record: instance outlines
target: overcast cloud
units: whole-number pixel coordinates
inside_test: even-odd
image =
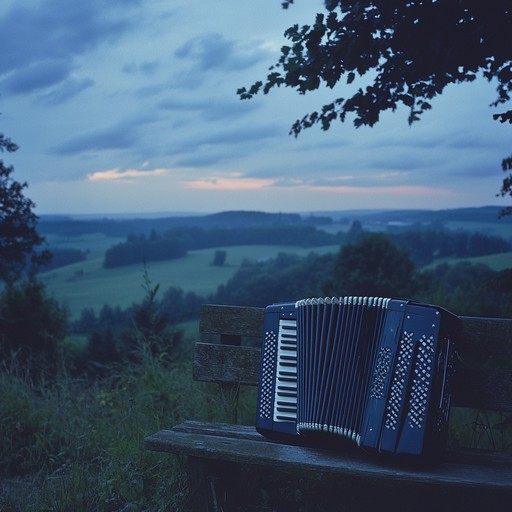
[[[6,0],[0,8],[0,32],[4,41],[0,61],[0,130],[21,146],[17,153],[2,156],[15,170],[17,179],[29,182],[28,195],[36,201],[38,213],[96,213],[170,211],[216,211],[230,209],[258,209],[270,211],[308,211],[357,208],[439,208],[506,203],[495,196],[503,180],[499,162],[512,152],[511,128],[492,120],[494,87],[483,80],[447,89],[421,121],[409,128],[405,111],[384,115],[377,127],[355,129],[349,121],[326,132],[314,127],[296,139],[287,134],[295,119],[344,94],[340,91],[322,91],[304,97],[284,88],[249,101],[239,101],[235,90],[264,78],[284,42],[283,31],[294,23],[311,22],[323,3],[319,0],[300,1],[288,10],[281,10],[280,0],[195,2],[183,0],[131,0],[72,2],[65,0]]]

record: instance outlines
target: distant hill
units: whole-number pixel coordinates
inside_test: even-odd
[[[472,207],[451,209],[433,210],[418,209],[384,210],[358,210],[336,211],[328,211],[320,212],[322,215],[329,216],[335,221],[339,221],[344,220],[349,221],[358,220],[366,222],[387,222],[400,221],[412,223],[451,222],[459,221],[476,222],[500,222],[509,224],[512,223],[512,215],[501,218],[498,216],[505,207],[493,206],[486,206],[482,207]]]
[[[78,236],[90,233],[102,233],[109,236],[125,237],[130,234],[149,234],[152,230],[163,232],[178,227],[227,228],[265,226],[275,224],[295,225],[317,223],[324,223],[331,220],[324,217],[311,217],[305,218],[297,213],[270,213],[255,211],[228,211],[213,214],[184,216],[176,216],[156,218],[122,218],[76,219],[70,216],[40,216],[39,227],[42,234],[53,234],[63,236]]]
[[[437,210],[356,210],[321,212],[304,214],[298,213],[270,213],[259,211],[228,211],[211,214],[174,215],[152,218],[147,216],[127,218],[116,215],[102,218],[75,218],[71,216],[61,216],[41,215],[38,228],[42,234],[52,234],[70,237],[93,233],[102,233],[108,236],[125,237],[131,234],[149,234],[152,230],[163,232],[179,227],[200,227],[205,229],[250,227],[274,225],[298,225],[303,224],[324,225],[332,223],[351,223],[357,219],[364,224],[384,228],[389,225],[442,224],[449,222],[467,222],[512,224],[512,215],[499,219],[499,214],[503,207],[496,206]]]

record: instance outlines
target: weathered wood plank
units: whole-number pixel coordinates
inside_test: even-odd
[[[193,364],[193,379],[200,381],[222,383],[238,383],[244,385],[258,385],[260,365],[260,349],[249,347],[239,347],[210,344],[196,343]],[[461,368],[455,374],[453,380],[454,389],[452,402],[454,406],[512,412],[512,370],[494,369],[483,369]]]
[[[173,431],[214,435],[228,437],[232,438],[249,439],[256,441],[266,441],[270,442],[257,432],[254,426],[233,424],[229,423],[212,423],[194,420],[187,420],[171,428]],[[447,449],[446,458],[452,462],[460,462],[465,464],[474,460],[485,461],[485,464],[495,464],[508,466],[512,471],[512,452],[500,452],[463,448]],[[354,450],[360,450],[361,448],[355,446]]]
[[[234,346],[198,343],[195,346],[193,362],[193,376],[194,380],[209,382],[224,383],[237,383],[245,385],[257,385],[259,380],[260,358],[261,349],[250,347],[240,347]]]
[[[459,344],[459,350],[463,356],[468,353],[485,357],[490,353],[496,356],[508,356],[509,362],[512,355],[512,319],[473,317],[462,316],[463,334],[462,339]]]
[[[202,305],[201,312],[199,330],[201,334],[236,335],[251,337],[262,338],[264,312],[263,308],[217,305]]]
[[[377,460],[362,451],[352,451],[349,456],[342,452],[276,443],[254,433],[254,427],[238,427],[238,436],[224,435],[217,435],[224,430],[222,426],[206,425],[204,431],[197,422],[194,426],[183,424],[174,430],[164,430],[145,439],[145,445],[147,449],[209,459],[251,464],[260,464],[275,468],[326,472],[381,480],[414,482],[425,485],[433,484],[451,486],[485,487],[512,493],[512,465],[510,459],[477,457],[463,463],[446,460],[431,468],[404,467]]]

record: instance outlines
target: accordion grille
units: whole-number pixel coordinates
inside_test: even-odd
[[[301,377],[298,390],[299,403],[297,423],[299,432],[321,431],[348,437],[359,443],[361,439],[361,432],[366,398],[370,393],[377,397],[382,395],[391,369],[391,352],[387,349],[379,350],[378,344],[384,324],[389,299],[361,297],[345,297],[338,299],[308,299],[297,303],[298,312],[297,321],[300,325],[298,342],[299,350],[299,365]]]
[[[274,371],[277,348],[277,335],[273,329],[265,333],[262,358],[262,368],[259,407],[259,416],[263,418],[270,419],[272,418],[273,403],[272,384],[272,380]]]

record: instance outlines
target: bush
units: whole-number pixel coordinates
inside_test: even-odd
[[[17,284],[8,284],[0,296],[0,356],[5,359],[16,353],[18,361],[28,367],[33,374],[44,372],[55,373],[58,359],[59,347],[65,336],[67,329],[67,312],[52,298],[47,295],[44,284],[33,278]]]

